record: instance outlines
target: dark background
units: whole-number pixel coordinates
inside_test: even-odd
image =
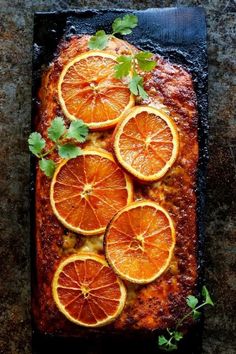
[[[1,135],[0,154],[1,158],[0,171],[0,228],[0,354],[31,354],[30,290],[29,207],[29,157],[26,140],[30,131],[31,109],[31,59],[33,24],[33,12],[38,11],[60,10],[74,8],[132,8],[163,7],[185,5],[202,5],[206,10],[208,30],[209,82],[210,161],[208,165],[206,223],[206,283],[215,301],[215,307],[206,311],[203,338],[203,354],[232,354],[236,352],[235,330],[236,286],[235,272],[236,244],[236,210],[235,206],[236,196],[235,179],[236,173],[235,155],[236,150],[235,91],[236,49],[235,43],[236,27],[236,2],[216,0],[200,1],[158,1],[152,0],[140,1],[136,0],[110,1],[95,0],[91,1],[60,1],[0,0],[0,125]]]

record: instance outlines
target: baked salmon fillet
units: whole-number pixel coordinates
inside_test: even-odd
[[[167,210],[175,224],[176,238],[174,253],[168,268],[160,277],[148,284],[140,285],[124,281],[127,289],[127,298],[125,306],[120,316],[111,324],[105,327],[115,331],[124,330],[149,330],[172,328],[180,316],[187,311],[186,297],[196,291],[197,277],[197,210],[196,187],[198,156],[198,121],[196,105],[196,98],[191,75],[181,66],[174,64],[160,56],[155,55],[157,65],[152,71],[144,74],[144,87],[148,95],[147,99],[136,98],[136,105],[149,105],[163,111],[174,119],[179,135],[179,151],[178,156],[174,164],[161,180],[147,184],[134,183],[134,200],[146,199],[154,201]],[[64,227],[54,215],[50,202],[50,181],[37,166],[36,171],[35,200],[36,277],[33,292],[33,313],[36,326],[41,332],[55,334],[82,336],[88,329],[79,326],[69,321],[58,309],[53,299],[51,286],[54,274],[60,262],[70,255],[81,251],[103,254],[103,236],[89,237],[78,235]],[[58,100],[58,81],[61,73],[66,64],[76,56],[89,50],[88,46],[89,36],[74,36],[60,44],[57,55],[43,75],[38,95],[38,107],[35,119],[35,128],[44,138],[49,148],[51,143],[47,135],[47,130],[55,116],[64,116]],[[90,132],[87,141],[80,146],[102,148],[110,152],[112,151],[112,137],[113,129],[102,131]],[[116,55],[128,54],[138,52],[137,48],[122,40],[113,37],[104,51]],[[51,156],[57,161],[61,160],[55,151]]]

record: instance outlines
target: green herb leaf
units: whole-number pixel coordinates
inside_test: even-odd
[[[144,61],[145,60],[149,60],[153,55],[151,52],[143,51],[140,52],[135,55],[135,58],[138,60]]]
[[[177,347],[178,349],[177,344],[173,343],[170,341],[168,341],[168,342],[162,345],[159,345],[160,349],[163,351],[167,352],[171,352],[177,349]]]
[[[168,352],[178,349],[178,343],[183,337],[183,333],[177,330],[184,321],[188,318],[192,316],[195,320],[199,318],[201,316],[201,312],[197,310],[208,304],[213,306],[213,302],[206,287],[204,286],[203,285],[202,291],[202,295],[204,298],[204,302],[197,306],[198,302],[199,302],[197,298],[193,295],[189,295],[186,299],[186,301],[191,310],[178,321],[174,329],[166,329],[166,336],[162,336],[164,335],[158,337],[158,344],[161,350]]]
[[[147,99],[148,98],[148,94],[147,93],[144,89],[143,86],[143,81],[141,85],[138,85],[139,97],[140,95],[143,99]]]
[[[152,53],[148,52],[141,52],[135,55],[135,59],[137,59],[139,67],[144,71],[148,71],[146,72],[153,70],[156,65],[156,62],[150,59],[153,55]]]
[[[183,337],[183,333],[176,331],[174,333],[174,338],[176,341],[180,341]]]
[[[138,95],[142,97],[143,99],[147,99],[148,98],[148,94],[147,93],[144,89],[143,86],[143,78],[137,74],[134,74],[129,84],[129,88],[132,93],[137,96]]]
[[[133,28],[135,28],[136,27],[138,23],[138,19],[136,15],[131,14],[127,14],[122,18],[116,18],[113,23],[112,26],[113,34],[120,33],[118,34],[126,35],[131,33]]]
[[[40,169],[44,172],[46,176],[52,178],[56,167],[56,165],[54,161],[50,159],[46,159],[42,158],[39,162]]]
[[[74,158],[78,156],[82,153],[80,148],[73,144],[69,143],[59,146],[58,151],[59,155],[63,158],[70,159],[70,158]]]
[[[78,119],[78,120],[71,122],[70,126],[68,130],[67,135],[68,138],[72,138],[81,143],[82,143],[86,140],[88,133],[88,128],[86,124],[84,124],[83,120]]]
[[[210,305],[213,306],[214,306],[214,304],[206,287],[207,286],[203,286],[202,291],[202,296],[204,297],[205,303]]]
[[[201,314],[202,313],[196,310],[193,310],[193,319],[195,320],[199,318],[200,318]]]
[[[132,65],[132,57],[130,56],[119,56],[118,58],[117,56],[117,61],[120,63],[115,66],[115,77],[119,79],[125,76],[128,76],[130,72]]]
[[[168,342],[168,341],[164,335],[162,335],[158,337],[158,342],[159,346],[162,346]]]
[[[107,45],[109,37],[105,32],[104,30],[98,30],[95,35],[90,38],[88,45],[90,49],[100,49],[100,50],[104,49]]]
[[[131,80],[129,84],[129,88],[132,93],[137,96],[139,94],[138,85],[143,81],[141,77],[138,75],[134,75]]]
[[[48,129],[48,136],[52,141],[57,142],[60,137],[62,136],[65,131],[65,126],[63,118],[59,117],[57,117],[51,122],[51,126]]]
[[[166,348],[166,351],[169,352],[173,351],[178,349],[177,344],[171,343],[171,341],[168,345],[168,348]]]
[[[194,296],[192,295],[188,295],[186,301],[188,306],[192,309],[194,309],[198,303],[198,299]]]
[[[29,149],[34,155],[38,156],[41,152],[42,150],[45,146],[45,141],[42,137],[40,133],[36,132],[32,132],[34,133],[31,133],[28,139]]]
[[[158,337],[158,344],[161,349],[167,352],[170,352],[177,349],[177,342],[178,342],[183,338],[183,334],[182,333],[177,331],[178,330],[171,330],[167,329],[168,337],[162,335]]]

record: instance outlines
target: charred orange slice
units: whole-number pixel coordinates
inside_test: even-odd
[[[103,150],[88,150],[83,150],[83,154],[79,157],[61,162],[54,174],[51,184],[50,197],[52,207],[55,215],[63,225],[72,231],[86,235],[95,235],[103,232],[107,224],[114,215],[122,208],[132,201],[133,191],[132,184],[129,178],[116,163],[111,154]]]
[[[151,201],[144,200],[144,201],[135,202],[124,208],[116,214],[108,226],[106,231],[104,240],[106,257],[113,270],[121,277],[131,282],[143,284],[151,282],[161,275],[167,268],[170,262],[173,252],[175,244],[175,230],[172,220],[167,211],[157,204]]]
[[[71,321],[79,325],[90,327],[97,327],[105,325],[115,320],[120,314],[125,305],[126,297],[126,290],[121,280],[115,274],[102,257],[94,254],[81,253],[69,257],[60,263],[54,275],[52,284],[53,298],[59,310]]]
[[[155,108],[147,106],[133,107],[128,114],[117,126],[114,135],[114,151],[117,159],[122,166],[129,172],[138,179],[145,182],[149,182],[157,180],[164,176],[176,160],[178,154],[179,144],[177,129],[173,120],[166,114]]]
[[[127,109],[134,105],[134,98],[129,89],[127,84],[122,80],[114,78],[114,67],[117,63],[114,55],[100,51],[89,51],[76,57],[65,66],[60,76],[58,86],[58,96],[61,107],[66,117],[72,120],[81,119],[93,130],[100,129],[105,129],[114,126],[119,120]]]

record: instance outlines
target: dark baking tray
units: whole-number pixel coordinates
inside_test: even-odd
[[[118,16],[130,12],[136,14],[139,19],[139,25],[130,35],[126,36],[128,41],[143,50],[148,50],[168,58],[171,62],[180,64],[188,70],[192,75],[197,96],[198,110],[199,143],[200,153],[198,165],[197,190],[198,250],[198,285],[200,290],[203,279],[203,262],[204,232],[203,217],[205,202],[205,175],[208,156],[207,148],[208,130],[208,123],[207,112],[208,108],[207,93],[207,80],[206,27],[204,10],[200,7],[180,7],[176,8],[150,9],[139,11],[122,9],[118,10],[89,10],[42,13],[36,13],[34,19],[33,60],[32,114],[32,131],[34,127],[34,121],[38,106],[37,97],[41,76],[43,71],[53,59],[56,54],[58,44],[63,39],[68,38],[74,34],[92,34],[97,30],[103,28],[109,33],[113,20]],[[88,336],[84,339],[59,337],[39,333],[32,320],[33,332],[33,354],[58,353],[104,354],[111,352],[115,354],[125,350],[131,353],[158,353],[157,337],[159,333],[155,331],[150,333],[137,334],[133,333],[113,333],[88,331]],[[201,353],[201,343],[202,321],[194,325],[182,342],[178,353],[193,354]],[[32,273],[32,291],[36,282],[35,261],[35,252],[34,225],[35,219],[34,206],[35,161],[32,157],[31,170],[31,227]]]

